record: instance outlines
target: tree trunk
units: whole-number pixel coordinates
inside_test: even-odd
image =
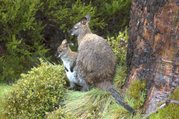
[[[132,80],[143,79],[147,80],[147,97],[146,101],[144,105],[146,114],[151,112],[155,110],[161,101],[165,101],[171,93],[179,84],[179,0],[133,0],[132,4],[130,26],[130,31],[128,45],[127,59],[128,73],[128,77],[126,83],[126,88],[129,86]]]

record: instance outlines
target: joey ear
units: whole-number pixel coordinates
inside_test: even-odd
[[[67,45],[68,43],[66,39],[65,38],[62,42],[62,44]]]
[[[65,38],[62,42],[63,44],[67,43],[67,40]]]

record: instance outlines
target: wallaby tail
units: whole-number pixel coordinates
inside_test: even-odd
[[[116,91],[117,90],[113,87],[109,88],[108,90],[116,101],[116,102],[130,112],[130,113],[135,114],[135,110],[126,103],[124,102],[122,96],[120,96],[120,94]]]

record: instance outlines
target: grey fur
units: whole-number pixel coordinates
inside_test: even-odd
[[[92,33],[88,25],[89,21],[89,15],[85,16],[80,22],[76,23],[72,29],[71,30],[72,35],[76,35],[77,37],[79,47],[78,48],[78,54],[76,62],[77,69],[78,73],[77,74],[84,79],[85,79],[88,84],[96,86],[100,88],[106,89],[112,85],[113,77],[115,73],[115,64],[116,66],[115,56],[111,48],[105,39],[97,35]]]

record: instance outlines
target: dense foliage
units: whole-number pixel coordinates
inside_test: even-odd
[[[101,29],[97,27],[95,27],[95,32],[96,30],[98,34],[105,36],[108,34],[112,36],[115,34],[118,34],[119,31],[123,31],[124,30],[127,25],[128,27],[129,21],[129,17],[131,2],[132,0],[99,0],[85,0],[84,2],[87,4],[91,3],[96,9],[97,10],[96,13],[95,17],[99,18],[104,21],[104,26],[101,31]]]
[[[117,62],[118,63],[122,64],[120,65],[125,65],[126,61],[127,47],[128,34],[127,29],[125,31],[121,32],[119,32],[117,36],[108,37],[108,39],[107,37],[108,42],[112,48],[114,53],[115,53]]]
[[[42,37],[41,32],[42,28],[41,23],[37,22],[34,17],[39,8],[40,2],[39,0],[26,0],[28,1],[20,0],[13,0],[15,1],[7,0],[2,0],[4,1],[0,1],[0,29],[0,44],[2,48],[3,46],[5,50],[0,58],[0,78],[1,80],[5,80],[16,79],[20,73],[26,69],[28,69],[37,61],[36,57],[40,56],[43,57],[47,51],[44,47],[42,43]]]
[[[76,22],[88,13],[93,17],[90,23],[90,26],[95,33],[105,36],[109,35],[116,34],[128,24],[129,18],[129,13],[131,0],[103,0],[105,1],[97,0],[93,1],[93,0],[82,1],[82,0],[44,0],[2,0],[0,3],[0,53],[0,80],[5,80],[10,81],[18,79],[20,73],[24,72],[28,70],[37,63],[39,57],[54,56],[54,52],[59,42],[65,38],[71,39],[69,36],[68,31],[72,26]]]
[[[37,67],[32,68],[27,74],[22,74],[20,79],[18,80],[16,84],[13,85],[10,93],[6,96],[6,100],[4,104],[4,114],[7,118],[14,119],[20,118],[24,119],[29,118],[44,118],[46,113],[51,111],[55,109],[57,107],[62,104],[65,91],[64,84],[66,83],[65,81],[65,77],[63,67],[60,65],[55,65],[41,61],[41,64]]]

